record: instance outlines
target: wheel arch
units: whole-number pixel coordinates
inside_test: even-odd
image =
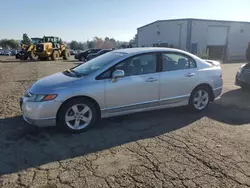
[[[98,113],[98,117],[101,117],[101,109],[97,101],[91,97],[83,95],[77,95],[79,96],[74,96],[70,98],[69,98],[62,102],[62,103],[57,111],[56,116],[56,121],[58,120],[58,116],[61,109],[62,109],[63,105],[70,101],[74,99],[79,99],[79,98],[83,99],[83,98],[88,100],[92,102],[94,103],[92,104],[94,104],[96,108]]]

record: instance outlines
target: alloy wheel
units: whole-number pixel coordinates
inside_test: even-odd
[[[75,104],[67,110],[65,117],[65,121],[68,127],[74,130],[79,130],[83,129],[89,125],[92,119],[92,111],[90,107],[85,104]]]
[[[198,110],[202,110],[208,105],[209,101],[209,95],[207,91],[205,90],[198,90],[195,94],[193,99],[193,103],[194,107]]]

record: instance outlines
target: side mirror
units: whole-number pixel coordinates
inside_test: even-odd
[[[125,72],[122,70],[115,70],[112,74],[112,78],[111,82],[113,83],[117,81],[118,78],[123,77],[125,76]]]
[[[115,79],[120,77],[124,77],[125,76],[125,72],[122,70],[115,70],[112,74],[112,78]]]

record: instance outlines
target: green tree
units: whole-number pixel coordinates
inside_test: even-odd
[[[94,48],[95,46],[95,45],[94,41],[87,41],[87,47],[90,48]]]
[[[70,49],[75,50],[84,50],[87,45],[88,44],[80,42],[74,41],[72,41],[69,43]]]
[[[7,43],[9,48],[13,49],[17,49],[19,46],[19,45],[18,41],[14,40],[15,39],[10,39],[10,41],[9,39]]]
[[[4,39],[0,40],[0,46],[3,48],[8,48],[8,39]]]
[[[129,42],[130,45],[135,46],[137,45],[137,40],[136,42],[137,38],[136,40],[137,36],[136,34],[133,38],[133,40],[132,38]]]
[[[19,45],[18,41],[17,41],[13,39],[4,39],[0,40],[0,46],[3,48],[17,49],[19,46]]]
[[[85,48],[84,43],[80,42],[77,42],[77,50],[84,50]]]
[[[22,43],[27,45],[31,44],[31,40],[30,39],[26,33],[25,34],[24,32],[23,37]]]
[[[78,45],[77,41],[71,41],[70,44],[70,49],[75,50],[77,50]]]

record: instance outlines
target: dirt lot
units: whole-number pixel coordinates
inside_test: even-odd
[[[44,62],[18,62],[9,58],[7,62],[0,62],[0,187],[54,187],[143,187],[147,188],[152,187],[210,187],[250,187],[250,92],[243,91],[234,85],[234,75],[241,64],[231,64],[223,65],[224,94],[204,112],[197,114],[190,113],[184,108],[169,109],[107,119],[101,121],[94,127],[87,132],[76,135],[60,133],[54,128],[48,128],[40,129],[25,123],[20,116],[18,100],[31,83],[42,77],[63,70],[72,66],[77,62],[72,61]]]

